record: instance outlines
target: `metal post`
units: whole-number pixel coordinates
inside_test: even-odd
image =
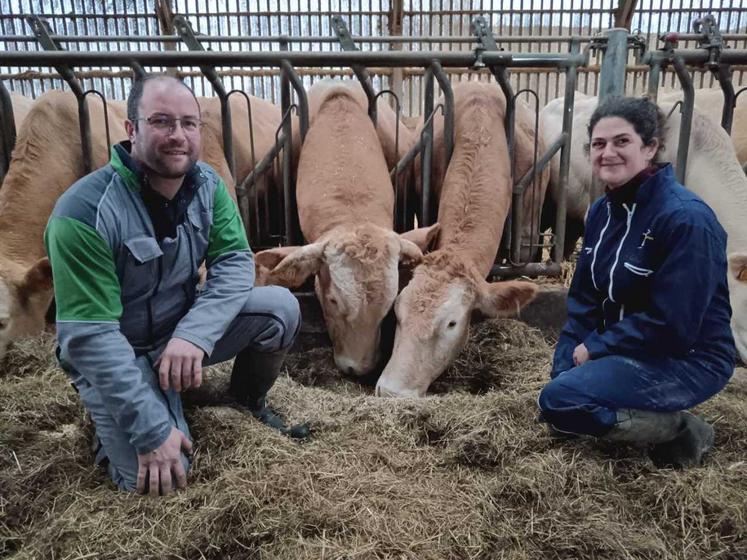
[[[661,63],[660,59],[656,58],[651,60],[650,70],[649,70],[647,94],[650,99],[654,102],[657,102],[661,70]]]
[[[567,198],[572,136],[573,114],[577,73],[577,68],[576,64],[570,64],[566,71],[563,122],[563,133],[566,137],[561,151],[559,185],[556,214],[555,232],[554,262],[559,263],[563,261],[566,227]],[[571,54],[578,54],[580,50],[580,41],[575,37],[571,42]]]
[[[432,162],[433,142],[433,133],[434,127],[432,118],[434,110],[434,79],[432,70],[429,66],[425,73],[424,112],[425,124],[423,128],[423,143],[421,153],[421,159],[422,197],[420,223],[421,227],[432,225],[430,213],[431,197]]]
[[[291,85],[296,93],[299,118],[299,124],[301,143],[304,141],[309,127],[309,115],[308,98],[302,81],[290,63],[286,60],[282,60],[280,66],[289,80]]]
[[[16,129],[11,98],[9,93],[2,82],[0,82],[0,185],[9,169],[12,151],[15,145],[16,137]]]
[[[401,36],[402,32],[402,25],[404,13],[404,9],[403,0],[392,0],[389,16],[389,37]],[[392,69],[390,88],[397,100],[402,99],[404,94],[403,81],[403,70],[400,66]],[[404,45],[400,42],[393,42],[388,45],[391,51],[401,51]]]
[[[676,177],[679,182],[684,184],[686,172],[686,168],[689,146],[689,141],[692,124],[692,119],[694,104],[694,90],[691,77],[681,57],[674,53],[671,60],[681,85],[683,92],[683,100],[681,114],[680,131],[676,170]]]
[[[599,101],[602,102],[606,97],[616,95],[623,95],[625,90],[626,67],[628,56],[628,30],[623,28],[615,28],[605,31],[606,41],[606,47],[603,47],[604,53],[603,60],[601,66],[599,92]]]
[[[724,104],[722,114],[721,125],[730,136],[733,122],[733,115],[736,105],[736,96],[732,81],[732,72],[731,65],[727,64],[720,64],[713,70],[724,95]]]
[[[443,136],[445,161],[444,162],[444,168],[448,167],[453,153],[454,145],[454,96],[450,81],[444,72],[439,62],[434,60],[431,66],[432,71],[442,90],[444,97],[444,106],[443,113],[444,123]]]
[[[289,113],[291,102],[290,78],[288,71],[289,64],[285,66],[281,64],[281,113],[286,117],[283,123],[283,147],[282,164],[284,212],[283,217],[285,228],[285,245],[298,245],[298,237],[296,233],[295,205],[295,193],[292,182],[292,120]],[[288,43],[286,39],[280,43],[280,51],[289,51]]]

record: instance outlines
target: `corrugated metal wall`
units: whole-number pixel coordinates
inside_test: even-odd
[[[381,40],[358,42],[360,49],[446,50],[473,49],[469,27],[474,16],[482,15],[489,19],[502,47],[513,52],[566,52],[568,42],[560,38],[575,34],[589,37],[614,25],[619,0],[578,0],[563,2],[564,10],[554,9],[558,2],[543,0],[230,0],[219,2],[204,0],[107,0],[0,0],[0,50],[39,50],[37,42],[14,37],[33,35],[23,16],[33,13],[45,18],[58,35],[115,38],[106,43],[97,40],[61,42],[62,48],[85,50],[187,50],[181,42],[166,43],[150,40],[168,31],[169,13],[186,15],[195,30],[203,35],[254,38],[254,42],[206,41],[204,47],[216,50],[280,50],[279,42],[259,39],[284,35],[308,39],[289,43],[290,50],[340,50],[339,44],[331,38],[330,16],[342,15],[353,36],[381,38],[396,34],[414,38],[399,45]],[[631,29],[649,36],[649,45],[656,46],[656,36],[666,31],[689,32],[695,19],[707,14],[715,14],[722,32],[744,32],[747,25],[747,0],[716,2],[712,0],[639,0],[631,21]],[[274,68],[237,70],[223,67],[220,72],[228,89],[237,88],[279,102],[278,73]],[[3,69],[0,77],[10,89],[35,97],[42,89],[64,87],[52,69]],[[79,68],[85,87],[99,89],[110,97],[122,99],[129,88],[129,69]],[[541,104],[563,93],[563,75],[553,71],[515,71],[511,78],[515,89],[530,88],[538,92]],[[420,113],[422,69],[408,69],[402,73],[402,89],[405,114]],[[308,86],[320,77],[352,74],[348,69],[333,68],[325,69],[298,69]],[[182,69],[199,94],[212,95],[212,89],[196,67]],[[594,68],[579,74],[579,91],[596,92],[598,75]],[[630,94],[645,91],[645,72],[632,72],[627,83]],[[374,87],[381,89],[392,87],[391,69],[373,71]],[[451,74],[453,79],[492,79],[486,72],[480,76],[465,71]],[[520,37],[545,37],[541,42],[511,42]],[[696,81],[696,86],[709,86],[712,80],[707,76]],[[447,36],[466,37],[463,41],[436,41]],[[662,82],[672,86],[674,77],[670,72]],[[737,48],[747,48],[746,41],[730,43]],[[737,84],[743,80],[743,71],[734,73]],[[116,39],[129,35],[136,40]],[[418,37],[431,41],[420,44]]]

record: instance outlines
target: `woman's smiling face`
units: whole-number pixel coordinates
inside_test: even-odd
[[[591,159],[593,173],[612,190],[625,184],[651,164],[658,148],[658,142],[655,138],[647,147],[630,122],[620,117],[604,117],[597,122],[591,134],[589,155]]]

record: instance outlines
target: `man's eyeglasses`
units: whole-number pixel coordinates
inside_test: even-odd
[[[177,118],[166,115],[154,115],[149,117],[143,117],[136,119],[145,121],[152,127],[157,130],[164,132],[173,133],[176,129],[177,122],[180,122],[183,131],[187,133],[192,133],[199,130],[203,123],[199,118],[193,117],[187,117]]]

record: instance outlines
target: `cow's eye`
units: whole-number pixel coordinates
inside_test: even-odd
[[[5,329],[7,325],[7,322],[3,320],[0,320],[0,331]]]
[[[456,321],[452,320],[453,321],[449,321],[448,325],[447,323],[447,328],[452,329],[456,327],[457,323]]]
[[[335,298],[331,297],[327,299],[330,305],[336,306],[338,305],[338,301]]]

